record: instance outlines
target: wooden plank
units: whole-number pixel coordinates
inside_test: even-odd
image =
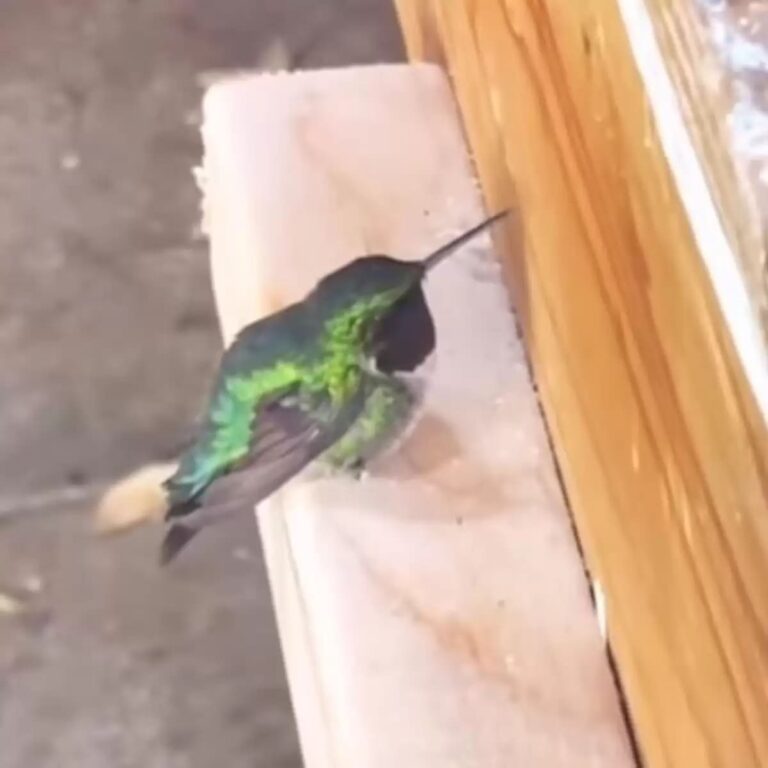
[[[440,337],[421,419],[403,446],[362,482],[329,478],[294,483],[258,511],[305,762],[311,767],[511,766],[620,768],[634,764],[585,577],[508,303],[488,242],[480,240],[442,267],[426,287]],[[403,65],[239,79],[215,85],[205,98],[205,206],[217,300],[226,342],[247,321],[301,297],[325,272],[362,253],[383,252],[417,257],[483,215],[451,95],[442,73],[435,67]]]
[[[505,256],[551,432],[590,569],[605,593],[609,634],[645,759],[651,768],[752,767],[768,765],[768,445],[764,415],[762,350],[751,325],[748,342],[728,320],[743,309],[744,284],[725,296],[710,263],[710,248],[730,275],[737,274],[737,224],[725,229],[726,211],[739,216],[738,206],[723,206],[734,190],[710,190],[708,208],[692,211],[688,202],[724,176],[706,170],[708,158],[698,154],[679,101],[663,102],[649,94],[669,89],[667,63],[676,51],[651,49],[673,3],[645,3],[643,10],[654,23],[641,29],[623,1],[496,0],[434,3],[399,0],[406,39],[422,39],[428,33],[411,27],[414,4],[422,6],[418,19],[433,26],[428,35],[441,40],[486,198],[491,208],[516,200],[521,208],[525,248],[508,241]]]

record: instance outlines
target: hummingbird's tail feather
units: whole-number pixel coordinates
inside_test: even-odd
[[[494,223],[509,213],[507,209],[488,218],[481,223],[475,226],[444,245],[429,255],[422,261],[425,271],[431,270],[465,243],[489,227]]]
[[[160,565],[165,566],[173,560],[178,554],[195,536],[200,529],[183,523],[175,523],[170,526],[165,535],[162,542],[160,554]]]
[[[101,534],[119,533],[147,522],[159,522],[164,518],[169,507],[168,498],[162,483],[176,471],[176,463],[147,465],[121,479],[109,487],[101,497],[94,511],[94,529]]]

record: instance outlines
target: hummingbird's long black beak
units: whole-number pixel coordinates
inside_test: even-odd
[[[489,227],[494,223],[509,213],[507,209],[488,218],[481,223],[475,226],[438,249],[426,257],[422,262],[425,272],[429,271],[460,247],[468,241]]]

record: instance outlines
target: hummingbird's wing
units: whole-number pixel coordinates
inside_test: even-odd
[[[417,284],[386,313],[373,329],[372,348],[378,370],[384,373],[403,372],[412,372],[425,361],[435,348],[436,333],[432,317],[428,308],[421,284]]]
[[[327,398],[316,399],[310,406],[291,392],[260,406],[254,419],[251,442],[247,455],[225,473],[216,478],[195,501],[194,505],[182,505],[169,512],[170,526],[164,539],[161,551],[161,562],[165,564],[174,558],[199,529],[235,512],[251,508],[269,496],[303,469],[344,434],[362,410],[364,397],[362,388],[357,396],[341,407],[335,409]],[[177,522],[177,518],[184,518],[183,522]]]
[[[248,502],[251,506],[265,498],[291,477],[300,471],[335,439],[335,430],[332,425],[318,419],[311,411],[303,409],[295,404],[277,401],[268,404],[261,410],[256,420],[251,446],[247,456],[231,471],[214,482],[202,497],[202,505],[214,508],[233,501]]]

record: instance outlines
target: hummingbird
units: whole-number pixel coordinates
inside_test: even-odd
[[[166,530],[160,553],[161,564],[169,563],[199,530],[227,512],[260,503],[316,459],[336,469],[357,474],[382,451],[411,413],[416,398],[403,377],[417,369],[433,352],[436,342],[435,326],[423,292],[423,280],[444,259],[505,215],[505,210],[476,225],[419,261],[404,261],[385,255],[361,256],[322,278],[304,299],[246,326],[222,355],[209,403],[196,439],[181,456],[175,473],[162,484],[167,497]]]

